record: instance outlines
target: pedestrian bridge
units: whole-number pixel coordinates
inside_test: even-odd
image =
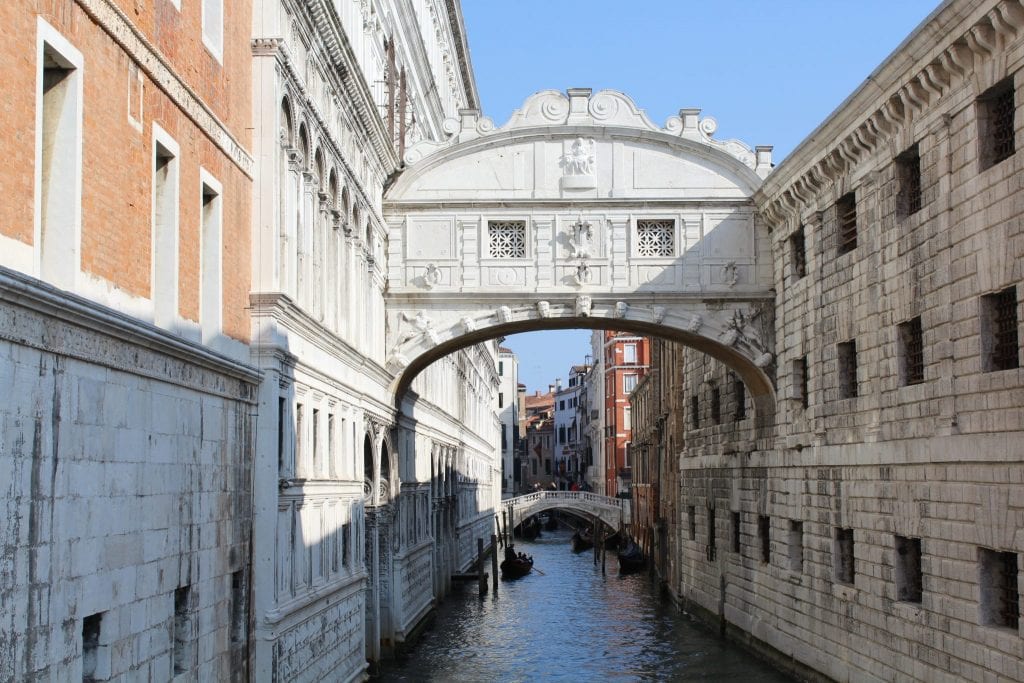
[[[579,491],[538,491],[502,501],[511,525],[515,526],[531,516],[550,509],[559,509],[577,513],[588,518],[596,517],[609,527],[616,530],[631,523],[631,518],[629,500],[605,496],[591,492]]]

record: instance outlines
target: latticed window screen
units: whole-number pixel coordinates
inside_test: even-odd
[[[490,258],[526,258],[526,221],[488,221],[489,253]]]
[[[669,257],[675,255],[674,227],[674,220],[637,220],[637,252],[638,256]]]
[[[922,205],[921,162],[917,145],[915,145],[897,157],[897,177],[899,185],[898,192],[898,208],[900,216],[909,216],[919,211]]]
[[[1007,370],[1019,367],[1018,354],[1018,339],[1017,302],[1015,286],[1000,292],[982,297],[984,322],[983,323],[983,333],[987,333],[986,346],[990,349],[985,367],[989,371]]]
[[[979,98],[980,117],[984,123],[981,141],[982,148],[981,159],[983,167],[987,168],[1008,158],[1015,153],[1014,114],[1015,110],[1013,85],[1011,80],[1007,80],[993,87]]]

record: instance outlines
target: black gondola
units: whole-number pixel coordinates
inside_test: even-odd
[[[531,540],[536,539],[541,533],[541,525],[536,517],[531,517],[521,525],[521,535],[524,539]]]
[[[528,574],[532,571],[533,563],[533,558],[515,552],[513,546],[508,546],[505,552],[505,558],[500,565],[501,574],[503,579],[515,579],[520,578]]]
[[[593,547],[593,542],[592,535],[589,530],[585,529],[581,531],[576,529],[572,537],[572,551],[578,553],[587,550]]]
[[[620,569],[620,573],[624,574],[638,571],[644,568],[645,564],[645,559],[641,548],[631,538],[618,553],[618,557]]]

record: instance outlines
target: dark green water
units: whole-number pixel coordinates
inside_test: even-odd
[[[386,663],[379,681],[575,681],[713,681],[776,682],[792,680],[737,646],[731,644],[660,597],[646,573],[620,577],[614,554],[608,554],[605,576],[593,563],[592,550],[576,555],[570,550],[569,531],[547,532],[535,542],[518,541],[517,549],[534,556],[536,572],[516,581],[501,581],[498,591],[479,599],[475,582],[458,586],[440,607],[435,622],[404,661]]]

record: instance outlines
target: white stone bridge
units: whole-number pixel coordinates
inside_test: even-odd
[[[531,516],[550,509],[556,509],[568,511],[589,519],[596,517],[610,528],[616,530],[631,523],[630,505],[628,500],[601,495],[592,492],[576,491],[539,491],[504,500],[502,504],[508,515],[510,525],[515,526]]]

